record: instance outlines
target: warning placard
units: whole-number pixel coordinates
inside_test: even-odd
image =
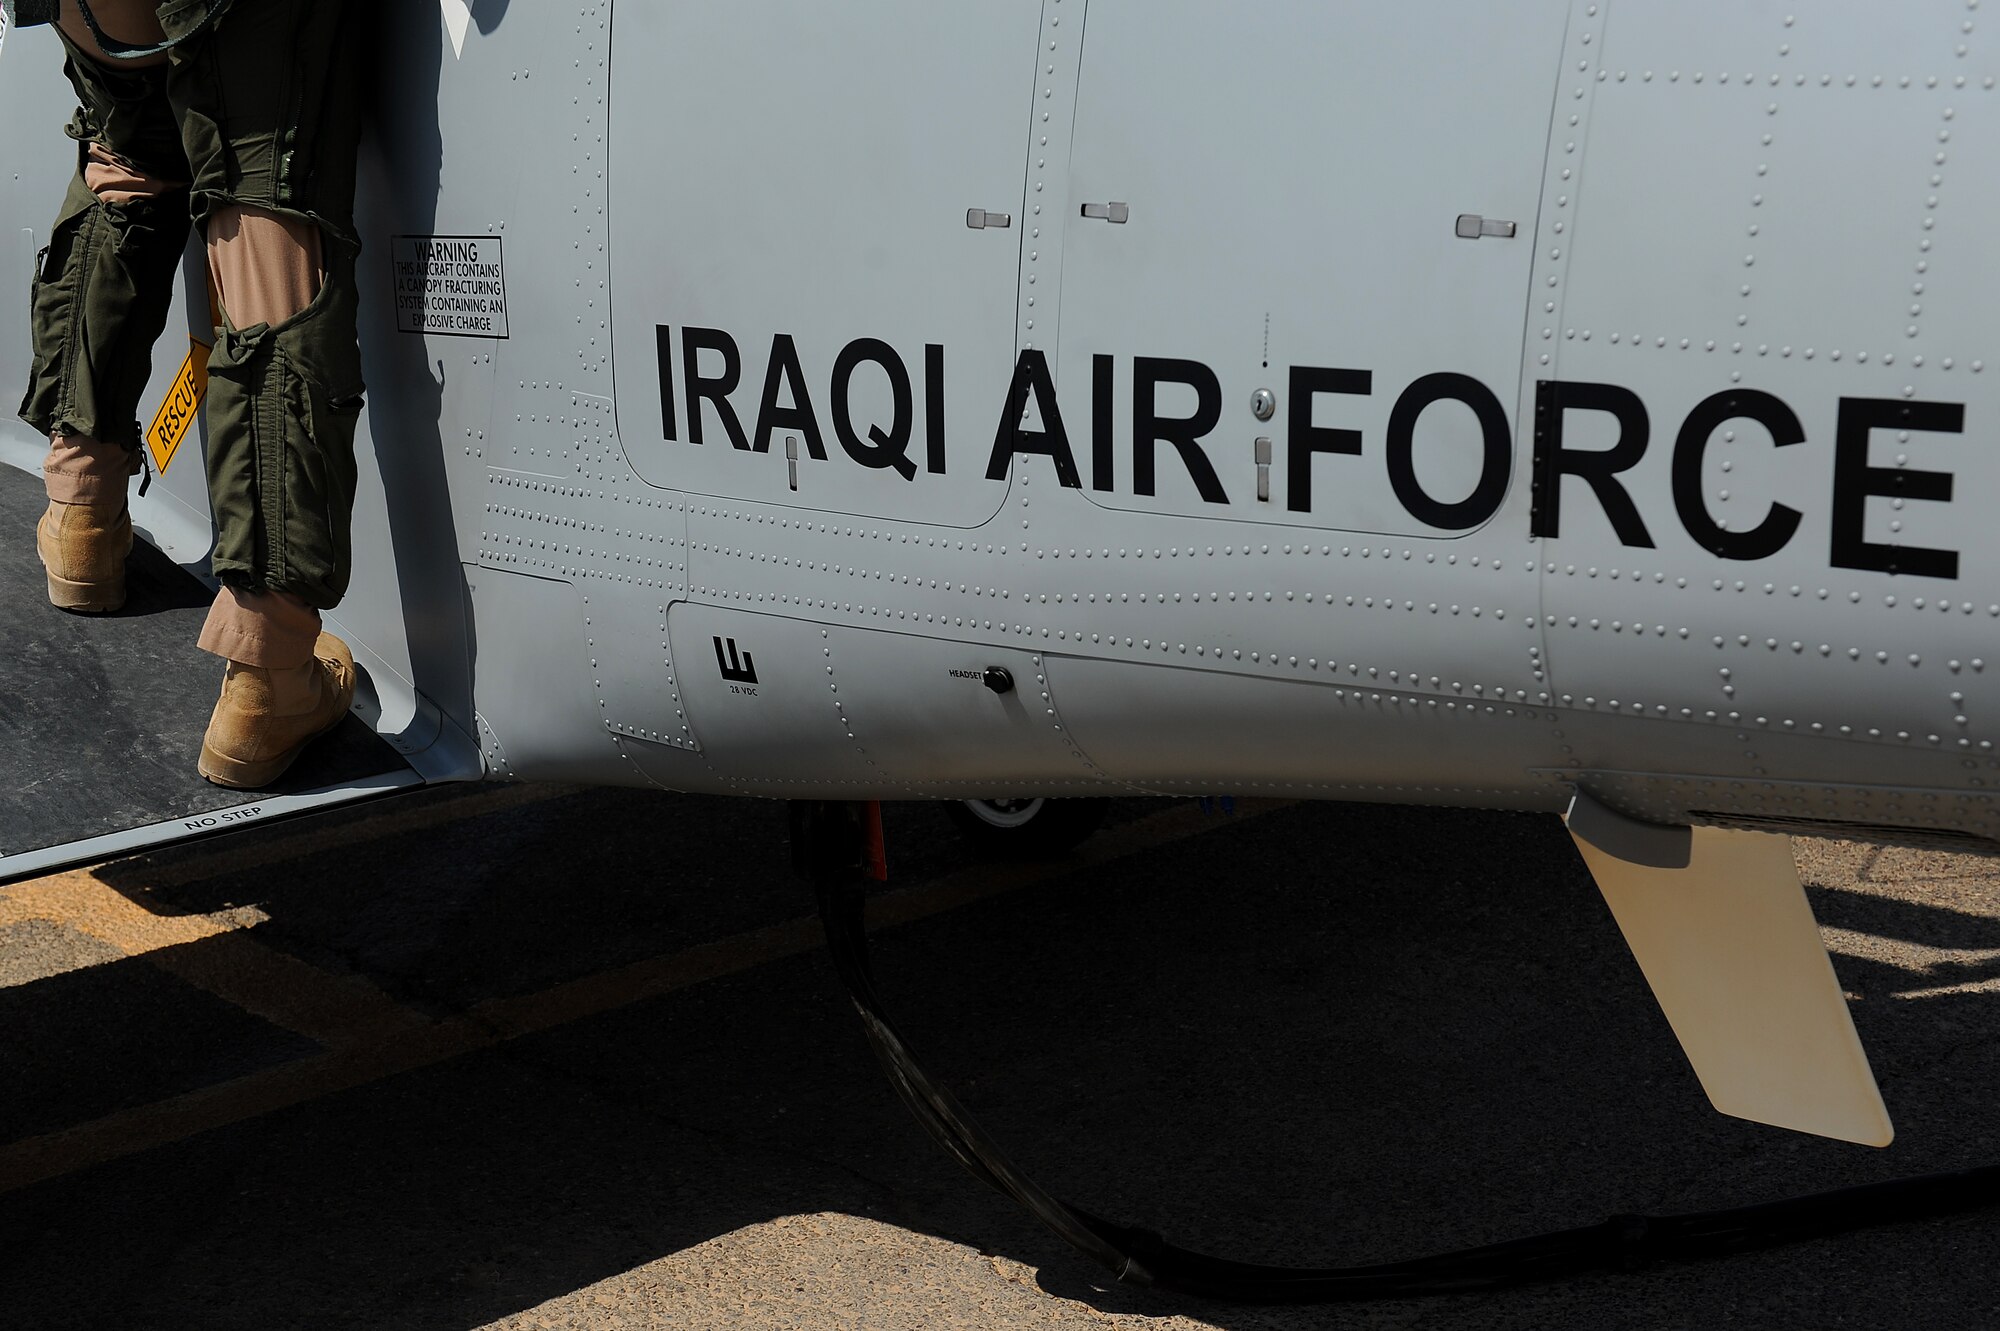
[[[508,330],[502,241],[500,237],[400,236],[391,238],[398,329],[405,332],[506,339]]]

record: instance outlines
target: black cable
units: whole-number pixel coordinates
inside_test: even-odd
[[[1978,1209],[2000,1201],[2000,1165],[1877,1184],[1727,1210],[1666,1217],[1618,1216],[1592,1226],[1396,1263],[1352,1268],[1289,1268],[1231,1261],[1180,1248],[1152,1232],[1116,1224],[1059,1200],[1022,1173],[944,1088],[930,1079],[882,1007],[870,966],[864,917],[866,885],[850,855],[836,851],[800,865],[814,879],[820,914],[834,963],[893,1087],[929,1134],[977,1178],[1021,1204],[1045,1225],[1126,1281],[1232,1303],[1321,1303],[1461,1293],[1605,1270],[1628,1271],[1658,1260],[1687,1261],[1753,1250],[1882,1224]],[[846,833],[852,824],[813,826],[810,815],[795,824],[795,848],[812,832]]]

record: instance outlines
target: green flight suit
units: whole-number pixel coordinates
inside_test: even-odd
[[[94,62],[69,42],[66,72],[82,103],[67,131],[78,143],[79,167],[32,284],[34,368],[21,414],[34,428],[139,447],[138,409],[151,365],[151,347],[165,326],[191,223],[202,228],[215,209],[237,203],[307,220],[321,233],[324,281],[310,307],[280,326],[235,327],[223,312],[209,364],[207,470],[217,537],[211,568],[222,581],[247,590],[280,589],[329,610],[345,593],[350,569],[349,526],[355,480],[353,442],[363,387],[357,342],[356,237],[352,211],[360,100],[356,53],[363,0],[162,0],[157,14],[173,45],[166,65],[138,70]],[[154,178],[191,181],[191,189],[125,206],[100,201],[83,181],[84,146],[92,141]]]

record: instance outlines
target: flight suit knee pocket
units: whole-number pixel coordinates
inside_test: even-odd
[[[74,184],[44,246],[38,251],[29,287],[31,354],[31,375],[20,414],[44,432],[64,423],[58,417],[75,406],[76,389],[65,369],[73,354],[73,342],[81,335],[79,305],[93,248],[101,241],[91,230],[97,221],[95,197],[78,181]]]
[[[282,586],[320,609],[331,609],[344,595],[351,567],[351,518],[357,475],[353,447],[362,400],[359,390],[337,397],[306,375],[286,374],[285,408],[288,420],[284,450],[285,482],[285,529]]]
[[[218,528],[219,563],[242,573],[246,583],[291,592],[321,610],[333,608],[344,594],[351,565],[350,523],[356,479],[354,439],[362,403],[359,376],[329,380],[318,324],[297,319],[275,330],[259,326],[246,333],[226,328],[210,361],[209,415],[211,492]]]

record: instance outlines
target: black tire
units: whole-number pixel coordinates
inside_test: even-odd
[[[1019,860],[1051,858],[1069,851],[1096,831],[1108,813],[1110,802],[1108,798],[1079,798],[1058,799],[972,800],[943,805],[947,817],[971,849],[983,858]]]

